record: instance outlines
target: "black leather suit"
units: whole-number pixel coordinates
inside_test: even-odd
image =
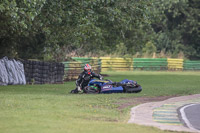
[[[83,71],[79,76],[77,80],[76,79],[76,84],[77,88],[79,85],[82,90],[85,86],[87,86],[90,80],[95,77],[99,79],[102,79],[102,76],[99,74],[95,74],[97,73],[91,72],[89,75],[87,71]]]

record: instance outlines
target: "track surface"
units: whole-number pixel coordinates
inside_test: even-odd
[[[191,129],[198,130],[200,131],[200,104],[191,104],[187,105],[183,107],[180,109],[181,117],[187,127]]]
[[[200,132],[198,129],[197,131],[198,128],[189,128],[183,119],[181,113],[178,111],[183,107],[190,104],[199,104],[200,102],[200,94],[198,94],[194,95],[184,96],[171,98],[160,102],[154,102],[142,104],[132,108],[131,111],[131,117],[128,123],[134,123],[142,125],[150,126],[154,126],[159,128],[163,130],[182,131],[191,132]],[[189,108],[185,108],[184,111],[186,115],[185,114],[186,119],[188,116],[188,122],[190,118],[191,121],[196,121],[196,120],[193,115],[199,115],[195,113],[199,113],[200,111],[195,112],[195,110],[199,110],[199,106],[195,106],[195,107],[191,109]],[[195,127],[197,126],[199,127],[199,122],[200,121],[196,122]],[[199,118],[196,119],[200,120]]]

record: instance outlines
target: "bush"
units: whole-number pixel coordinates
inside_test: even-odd
[[[157,51],[157,49],[155,45],[150,41],[149,41],[144,45],[146,46],[142,49],[143,53],[145,53],[149,55],[151,55]]]

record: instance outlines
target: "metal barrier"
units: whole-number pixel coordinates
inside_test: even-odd
[[[200,61],[194,61],[186,60],[183,62],[183,66],[184,70],[200,70]]]
[[[153,71],[180,70],[200,70],[200,61],[187,61],[189,60],[184,61],[183,59],[160,58],[118,58],[106,57],[94,58],[92,57],[90,58],[76,57],[71,58],[75,61],[73,61],[63,62],[63,63],[65,67],[65,80],[73,80],[78,78],[78,76],[83,70],[85,64],[90,64],[95,72],[98,73],[108,71],[131,71],[138,70]]]
[[[82,66],[81,68],[81,62],[71,61],[69,62],[63,62],[64,66],[65,66],[64,71],[65,69],[64,80],[66,80],[67,81],[77,79],[78,76],[81,71]]]
[[[65,73],[64,80],[68,81],[77,79],[79,75],[83,70],[85,64],[90,64],[92,66],[92,70],[96,73],[100,73],[101,71],[101,62],[99,58],[90,58],[76,57],[71,58],[75,61],[73,61],[63,62],[63,63],[65,67]]]
[[[168,70],[183,70],[183,59],[173,59],[169,58],[167,59],[168,65]]]
[[[118,58],[104,57],[99,58],[101,59],[101,67],[102,71],[132,71],[133,69],[133,62],[132,58]]]
[[[134,58],[133,61],[133,66],[134,70],[154,70],[152,71],[158,70],[156,71],[163,70],[167,70],[167,59],[165,58],[152,58],[154,59],[150,58]]]

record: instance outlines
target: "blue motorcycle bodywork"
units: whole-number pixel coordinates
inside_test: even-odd
[[[99,93],[122,93],[124,92],[124,88],[121,86],[116,86],[112,85],[113,83],[112,81],[108,80],[99,80],[93,79],[89,82],[88,86],[95,86],[95,85],[100,87],[101,88]],[[118,82],[124,84],[131,83],[136,83],[138,82],[131,80],[125,79],[120,82]]]

